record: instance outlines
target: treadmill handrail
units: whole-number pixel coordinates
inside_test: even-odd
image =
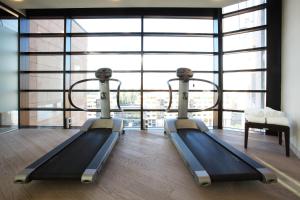
[[[73,101],[72,100],[72,91],[75,86],[81,83],[87,82],[90,81],[100,81],[100,80],[96,78],[92,78],[90,79],[86,79],[80,80],[71,85],[71,86],[68,91],[68,99],[70,103],[73,107],[82,111],[91,112],[101,112],[101,109],[87,109],[81,108],[75,105]],[[119,111],[123,111],[120,105],[120,95],[121,81],[117,79],[109,79],[109,81],[114,81],[119,83],[117,89],[117,106],[119,110]]]
[[[207,83],[212,85],[217,88],[218,97],[217,100],[213,106],[203,109],[188,109],[188,112],[199,112],[209,110],[216,107],[220,102],[221,99],[220,98],[221,91],[219,86],[216,84],[210,81],[203,79],[194,78],[190,78],[189,81],[198,81]],[[169,102],[168,106],[166,110],[168,112],[176,112],[176,110],[172,110],[171,108],[172,102],[172,88],[170,84],[170,82],[175,81],[181,80],[179,78],[176,78],[168,80],[167,85],[168,83],[169,95]]]

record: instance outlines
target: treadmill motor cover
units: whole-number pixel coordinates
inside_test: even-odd
[[[93,126],[92,124],[91,129],[96,128],[105,128],[112,129],[113,127],[113,120],[111,119],[96,119],[98,120],[94,121]]]
[[[198,129],[197,125],[193,120],[187,119],[177,119],[175,123],[176,124],[176,128],[177,130],[180,129]]]

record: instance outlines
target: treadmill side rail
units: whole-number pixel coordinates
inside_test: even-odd
[[[118,139],[119,139],[119,132],[113,132],[109,137],[105,143],[103,145],[99,151],[98,151],[93,159],[83,173],[81,177],[81,182],[84,183],[92,183],[96,178],[102,167],[109,156]]]
[[[211,180],[209,174],[208,175],[207,171],[203,170],[199,171],[195,171],[195,174],[198,179],[197,182],[202,186],[209,186],[211,184]]]
[[[272,183],[276,183],[277,182],[277,178],[275,174],[270,169],[266,168],[257,168],[256,170],[260,172],[262,174],[263,178],[262,182],[268,184]]]
[[[209,175],[205,169],[185,144],[180,137],[176,132],[172,132],[174,133],[170,133],[170,137],[176,148],[183,159],[186,165],[191,172],[195,180],[199,185],[203,186],[207,186],[211,184],[211,179]]]
[[[177,132],[176,123],[177,118],[169,118],[165,120],[164,125],[164,130],[166,134],[171,134],[173,132]]]
[[[277,182],[277,178],[275,174],[272,171],[256,161],[244,153],[236,149],[229,144],[223,141],[211,133],[209,132],[205,132],[209,137],[224,147],[224,148],[230,152],[238,158],[243,161],[251,167],[260,173],[262,177],[262,180],[260,180],[264,183],[273,183]]]
[[[54,148],[34,162],[25,168],[25,169],[15,176],[14,182],[17,183],[27,183],[31,181],[29,177],[31,173],[50,159],[56,155],[61,151],[67,146],[83,134],[85,133],[84,131],[80,131],[65,141]]]
[[[97,119],[98,118],[91,118],[89,119],[81,126],[80,131],[86,132],[87,131],[88,131],[93,124]]]
[[[16,183],[27,183],[31,181],[29,178],[29,175],[35,170],[30,168],[25,168],[25,169],[15,176],[14,181]]]
[[[119,132],[121,134],[124,128],[124,124],[122,119],[117,118],[113,118],[113,132]]]

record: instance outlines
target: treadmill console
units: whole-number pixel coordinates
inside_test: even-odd
[[[187,68],[178,68],[177,71],[177,76],[179,79],[184,81],[185,82],[186,82],[191,78],[193,77],[193,73],[191,69]]]
[[[112,70],[109,68],[102,68],[98,69],[95,73],[96,78],[98,78],[99,79],[101,83],[103,83],[111,78],[112,74]]]

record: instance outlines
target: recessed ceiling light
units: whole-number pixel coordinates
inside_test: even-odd
[[[25,0],[13,0],[11,1],[18,2],[23,2]]]

